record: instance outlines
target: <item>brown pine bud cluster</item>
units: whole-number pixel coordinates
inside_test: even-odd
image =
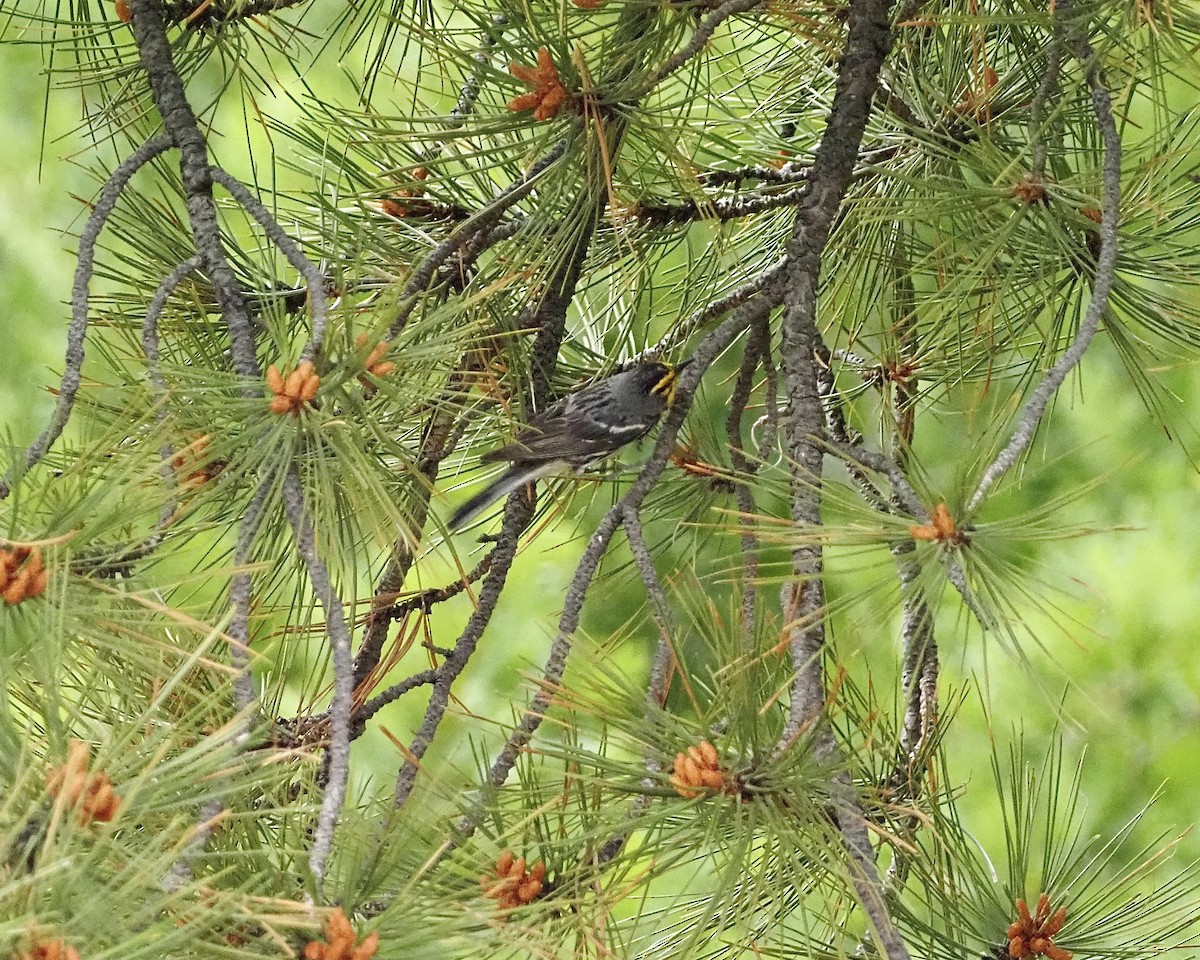
[[[114,9],[117,19],[123,23],[130,23],[132,20],[132,11],[128,4],[127,0],[115,0]]]
[[[50,771],[47,780],[47,787],[53,797],[65,795],[68,804],[75,809],[77,818],[81,824],[96,822],[111,822],[118,812],[120,801],[107,774],[101,771],[89,773],[87,768],[89,751],[87,746],[82,740],[70,739],[67,763]]]
[[[32,944],[28,949],[13,955],[13,960],[80,960],[79,953],[62,939],[50,941],[39,941]]]
[[[171,460],[172,467],[177,477],[177,483],[181,489],[188,490],[202,486],[217,475],[227,465],[221,461],[206,461],[205,454],[210,441],[210,436],[206,434],[198,437],[175,453]]]
[[[968,537],[957,525],[946,504],[942,502],[935,507],[932,516],[932,523],[928,525],[913,526],[909,528],[910,536],[915,540],[944,543],[956,546],[960,546],[968,542]]]
[[[428,202],[419,200],[424,194],[423,181],[427,179],[429,171],[426,167],[417,167],[412,174],[414,186],[400,190],[395,195],[382,199],[379,203],[379,209],[384,213],[398,219],[402,219],[428,206]],[[405,200],[418,200],[418,203],[406,203]]]
[[[543,861],[537,860],[527,870],[525,857],[515,858],[511,850],[506,850],[497,858],[494,875],[485,874],[480,877],[480,884],[485,896],[496,900],[500,910],[509,910],[533,902],[542,894],[547,869]]]
[[[311,941],[304,947],[303,960],[368,960],[377,953],[380,938],[377,932],[372,933],[356,946],[356,934],[342,908],[339,907],[327,915],[324,927],[325,941]]]
[[[676,755],[670,781],[676,792],[686,799],[691,799],[712,791],[731,793],[738,792],[737,784],[721,766],[718,754],[711,742],[705,740]]]
[[[15,546],[8,549],[0,549],[0,596],[8,606],[16,605],[26,599],[41,595],[46,589],[48,574],[43,565],[39,548],[35,546]]]
[[[974,88],[967,91],[954,108],[957,113],[969,115],[978,122],[991,122],[991,104],[999,78],[997,71],[990,66],[985,66],[982,71],[976,74]]]
[[[524,66],[514,62],[509,63],[509,71],[517,78],[533,87],[532,91],[514,98],[507,103],[508,109],[515,112],[533,109],[535,120],[543,121],[554,117],[568,100],[568,94],[561,82],[557,69],[547,48],[542,46],[538,51],[538,65],[534,67]]]
[[[1015,960],[1043,956],[1053,960],[1071,960],[1072,953],[1057,946],[1052,939],[1064,926],[1066,918],[1066,910],[1064,906],[1051,913],[1049,896],[1043,892],[1038,899],[1035,912],[1032,916],[1024,899],[1017,899],[1016,904],[1018,919],[1008,926],[1008,955]]]
[[[302,408],[311,403],[315,397],[320,384],[320,378],[314,371],[314,364],[307,360],[284,376],[274,364],[267,369],[266,381],[269,388],[274,395],[270,403],[270,408],[273,413],[279,414],[288,413],[298,414]]]
[[[374,346],[364,362],[365,373],[377,378],[385,377],[395,369],[396,364],[391,361],[381,360],[386,354],[390,344],[386,341],[381,341]],[[359,375],[358,379],[368,395],[373,394],[376,386],[364,375]],[[356,345],[361,349],[367,345],[369,336],[363,331],[356,338]]]
[[[1046,196],[1045,183],[1040,179],[1032,177],[1027,177],[1013,186],[1010,192],[1014,198],[1028,205],[1043,201]]]

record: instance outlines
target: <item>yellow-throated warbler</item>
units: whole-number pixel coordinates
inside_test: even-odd
[[[469,522],[491,503],[526,484],[569,467],[579,472],[647,434],[674,399],[678,374],[690,361],[674,365],[657,362],[641,362],[563,397],[537,415],[518,434],[514,442],[483,455],[482,462],[511,461],[511,466],[486,488],[463,504],[452,517],[448,526],[454,530]]]

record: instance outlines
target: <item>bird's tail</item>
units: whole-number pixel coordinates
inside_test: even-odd
[[[555,471],[559,465],[555,462],[520,463],[516,462],[484,489],[466,501],[449,520],[448,527],[451,531],[458,530],[473,520],[488,506],[495,501],[528,483],[535,481]]]

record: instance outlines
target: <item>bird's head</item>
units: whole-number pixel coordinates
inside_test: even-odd
[[[648,393],[655,396],[661,397],[667,406],[673,403],[676,391],[679,373],[692,361],[688,359],[674,365],[658,362],[647,364],[645,374],[645,383]]]

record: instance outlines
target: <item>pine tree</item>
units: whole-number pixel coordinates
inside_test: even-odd
[[[1195,294],[1200,183],[1198,12],[1163,0],[1112,2],[703,0],[316,4],[284,0],[132,0],[53,7],[30,4],[6,18],[6,40],[43,44],[50,94],[82,98],[81,155],[98,180],[80,232],[66,356],[51,424],[27,447],[12,443],[1,480],[0,953],[22,958],[479,956],[1085,958],[1181,951],[1195,934],[1197,874],[1170,861],[1176,840],[1086,825],[1081,775],[1057,728],[996,736],[992,783],[958,774],[952,733],[963,704],[978,698],[996,731],[1019,726],[1023,708],[938,657],[948,647],[1020,679],[1029,700],[1053,705],[1060,680],[1039,642],[1062,574],[1035,572],[1030,550],[1083,532],[1061,517],[1103,481],[1039,489],[1056,396],[1097,343],[1114,350],[1150,424],[1172,422],[1162,367],[1200,345]],[[460,531],[447,518],[493,476],[481,458],[560,398],[633,364],[683,362],[656,432],[600,464],[519,487]],[[991,830],[970,826],[969,805],[992,809]]]

